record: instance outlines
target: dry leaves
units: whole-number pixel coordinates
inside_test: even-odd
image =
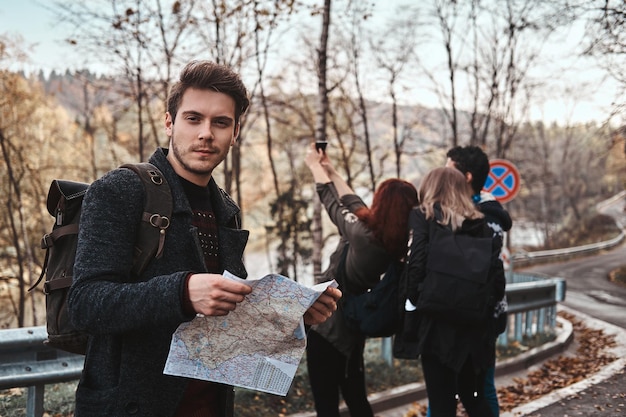
[[[615,338],[611,335],[607,335],[601,330],[589,329],[573,315],[562,312],[558,314],[572,323],[578,347],[575,356],[567,356],[561,355],[544,363],[540,369],[528,373],[527,377],[514,379],[515,385],[497,388],[501,411],[509,411],[518,406],[529,402],[553,391],[573,384],[585,379],[596,372],[609,363],[617,359],[614,355],[606,352],[607,348],[615,346]]]
[[[614,336],[605,334],[602,330],[591,329],[587,327],[573,315],[561,311],[559,315],[572,323],[576,341],[578,345],[575,356],[560,355],[556,358],[547,360],[538,370],[529,372],[525,378],[513,378],[514,384],[498,388],[498,397],[501,411],[509,411],[518,406],[530,402],[555,390],[571,385],[587,378],[618,358],[605,350],[616,345]],[[426,405],[415,403],[403,417],[421,417],[426,416]],[[467,416],[459,402],[457,417]]]

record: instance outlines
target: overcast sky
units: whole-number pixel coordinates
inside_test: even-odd
[[[52,14],[40,5],[42,0],[0,0],[0,33],[12,35],[20,35],[23,39],[31,61],[25,68],[44,69],[47,73],[53,69],[61,69],[66,67],[69,48],[65,47],[63,40],[66,33],[63,26],[55,25]]]
[[[555,74],[547,74],[546,79],[554,85],[543,92],[545,104],[533,107],[532,114],[534,119],[543,119],[548,122],[555,120],[560,121],[571,117],[574,121],[603,120],[609,114],[616,90],[615,84],[604,79],[601,73],[588,62],[582,62],[578,58],[569,63],[564,62],[562,68]],[[68,28],[54,23],[53,15],[42,6],[46,0],[0,0],[0,34],[12,36],[21,36],[30,58],[29,62],[11,68],[29,71],[42,69],[47,73],[52,70],[63,71],[67,68],[74,69],[79,64],[78,57],[73,61],[73,49],[63,43],[68,34]],[[574,51],[568,52],[581,36],[580,30],[564,34],[561,42],[548,46],[547,54],[560,54],[571,57],[576,55]],[[418,102],[409,104],[420,104],[428,106],[437,106],[436,98],[428,96],[422,88],[418,93],[411,93],[411,97],[419,97]],[[377,1],[377,13],[388,12],[404,0]],[[562,100],[560,90],[568,85],[578,92],[569,100]]]

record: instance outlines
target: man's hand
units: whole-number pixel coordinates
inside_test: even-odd
[[[252,291],[251,287],[245,284],[224,278],[223,275],[202,273],[192,275],[189,279],[187,288],[190,300],[195,312],[208,316],[221,316],[226,315],[231,311],[235,310],[237,304],[243,301],[245,297]]]
[[[319,297],[316,301],[304,314],[304,320],[305,324],[310,325],[320,324],[324,322],[336,311],[338,302],[342,295],[340,290],[329,286]]]

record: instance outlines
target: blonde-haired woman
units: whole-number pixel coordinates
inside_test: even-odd
[[[441,167],[430,171],[423,179],[418,190],[419,206],[412,211],[409,217],[410,236],[408,256],[408,284],[405,311],[417,313],[417,320],[411,321],[410,332],[418,342],[417,351],[420,355],[429,399],[429,406],[432,417],[456,417],[457,393],[470,417],[488,417],[493,415],[488,403],[483,394],[485,374],[493,359],[492,339],[494,319],[486,315],[484,322],[471,326],[454,324],[432,314],[414,312],[417,302],[419,285],[425,280],[427,256],[446,257],[446,252],[428,254],[429,235],[434,233],[434,227],[446,227],[459,234],[466,234],[477,237],[492,237],[492,232],[484,221],[484,217],[472,201],[472,191],[464,176],[457,169]],[[489,282],[493,284],[493,293],[497,300],[504,296],[505,282],[503,267],[498,255],[501,247],[497,239],[493,239]]]

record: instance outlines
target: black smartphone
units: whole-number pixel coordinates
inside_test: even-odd
[[[327,142],[325,141],[316,141],[315,146],[318,151],[321,150],[324,152],[325,152],[327,146]]]

